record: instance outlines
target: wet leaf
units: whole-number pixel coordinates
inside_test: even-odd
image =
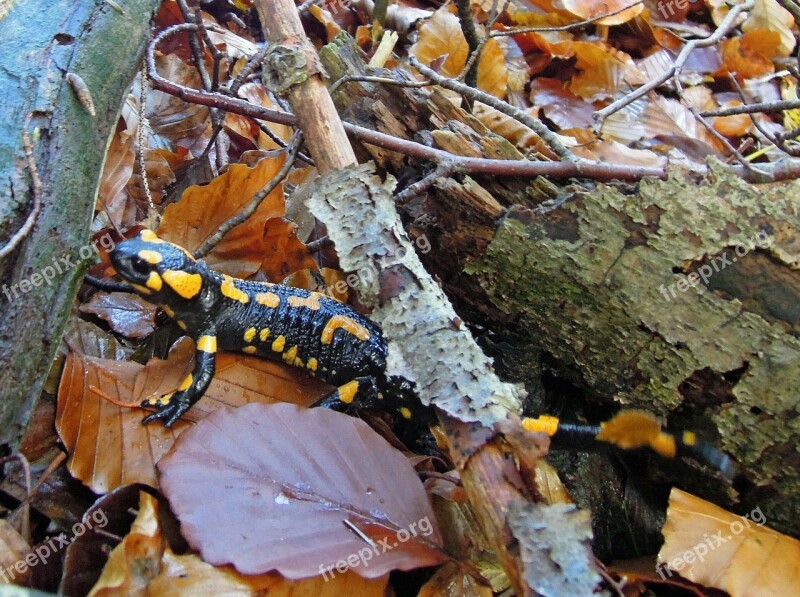
[[[137,295],[117,292],[111,293],[98,292],[92,296],[88,303],[80,305],[80,312],[93,314],[108,322],[112,330],[130,338],[144,338],[155,330],[156,307]]]

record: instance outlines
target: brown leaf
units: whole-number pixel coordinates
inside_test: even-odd
[[[572,44],[577,60],[575,66],[580,72],[573,78],[568,87],[574,94],[590,102],[610,97],[619,91],[621,85],[630,73],[636,70],[630,57],[626,54],[598,42],[576,42]]]
[[[423,63],[429,65],[438,58],[447,56],[440,69],[441,74],[448,77],[458,76],[466,64],[469,49],[458,19],[447,6],[443,6],[428,20],[420,28],[418,42],[410,49],[410,53]],[[490,39],[484,47],[478,66],[478,87],[484,91],[501,98],[505,97],[508,80],[508,74],[502,49],[495,39]]]
[[[388,581],[388,575],[375,579],[364,579],[353,573],[349,572],[326,579],[320,576],[298,580],[289,580],[276,573],[256,575],[243,575],[230,566],[215,567],[204,562],[196,554],[178,555],[167,549],[163,555],[160,574],[151,581],[148,587],[149,594],[156,595],[180,594],[185,595],[266,595],[272,597],[338,597],[342,595],[357,597],[384,597]]]
[[[673,571],[694,582],[725,591],[733,597],[756,595],[800,595],[800,541],[775,532],[764,525],[766,518],[758,507],[743,518],[674,487],[670,495],[667,519],[662,532],[666,541],[658,555],[659,565],[657,569],[661,575],[672,576]]]
[[[596,0],[562,0],[563,7],[567,10],[580,18],[580,20],[587,20],[605,14],[616,13],[614,12],[621,11],[617,14],[600,19],[596,24],[610,26],[623,24],[641,14],[644,9],[644,3],[633,4],[630,0],[603,0],[601,3]],[[630,8],[622,10],[625,6]]]
[[[186,190],[178,203],[168,206],[164,213],[158,232],[159,236],[193,251],[215,233],[221,224],[242,210],[251,200],[279,171],[286,156],[282,154],[277,157],[268,157],[261,160],[252,168],[239,164],[231,165],[227,171],[204,186],[192,186]],[[281,247],[280,242],[290,243],[293,251],[302,252],[302,244],[297,241],[292,244],[289,231],[291,227],[280,221],[270,223],[270,218],[280,218],[285,214],[285,209],[282,185],[278,185],[261,203],[253,215],[244,222],[228,232],[205,259],[209,265],[235,277],[247,278],[258,270],[265,258]],[[313,260],[308,255],[308,260],[300,260],[303,267],[313,267]],[[277,226],[284,237],[277,241],[274,231]],[[287,276],[290,271],[283,271],[281,277]]]
[[[238,406],[251,402],[290,401],[297,404],[309,405],[331,390],[329,386],[299,370],[258,358],[224,352],[218,354],[216,374],[203,398],[171,430],[159,425],[142,425],[144,410],[119,406],[110,402],[92,390],[91,385],[119,403],[134,405],[149,397],[173,392],[193,366],[194,343],[186,337],[173,345],[167,360],[151,359],[145,366],[135,363],[89,357],[78,353],[70,353],[67,358],[59,387],[56,426],[70,456],[68,467],[70,473],[98,493],[104,493],[121,485],[138,482],[157,487],[155,465],[170,448],[179,434],[195,421],[224,406]]]
[[[755,0],[755,4],[748,17],[740,28],[746,33],[758,30],[764,30],[776,33],[780,37],[777,46],[776,55],[784,57],[791,55],[796,43],[795,36],[792,30],[796,28],[792,14],[787,10],[776,0]]]
[[[594,122],[592,117],[595,107],[591,104],[579,98],[566,87],[561,80],[541,77],[531,82],[530,93],[530,99],[533,104],[542,108],[548,119],[555,123],[560,129],[583,128],[591,128]]]
[[[493,593],[491,586],[482,585],[475,579],[454,563],[448,563],[440,568],[423,586],[416,597],[492,597]]]
[[[748,36],[758,35],[762,34],[771,38],[774,43],[772,47],[777,48],[780,36],[775,32],[755,31],[739,37],[731,38],[723,41],[719,44],[723,63],[716,75],[723,75],[729,72],[735,74],[741,79],[754,78],[774,71],[774,66],[771,60],[758,51],[764,46],[762,40]]]
[[[6,519],[0,519],[0,569],[4,574],[4,583],[12,582],[24,587],[31,572],[25,561],[25,556],[31,553],[31,548],[19,532]]]
[[[727,137],[734,138],[741,137],[747,134],[753,129],[754,125],[750,116],[746,114],[734,115],[713,118],[713,125],[716,130]],[[742,102],[738,100],[723,103],[722,108],[742,105]]]
[[[377,578],[396,568],[406,570],[442,562],[441,540],[428,499],[410,463],[360,420],[325,409],[303,409],[287,404],[253,405],[232,410],[215,412],[181,438],[169,456],[159,463],[162,487],[180,521],[189,543],[202,554],[203,560],[216,565],[231,563],[241,572],[254,575],[274,569],[291,579],[324,573],[328,576],[349,568],[365,578]],[[375,549],[344,524],[346,520],[368,533],[390,537],[387,550],[381,542]],[[221,533],[217,521],[226,520],[226,531]]]
[[[80,305],[79,310],[83,313],[93,314],[108,322],[112,330],[130,338],[144,338],[155,330],[156,307],[135,294],[117,292],[111,293],[98,292],[92,296],[89,302]]]
[[[112,222],[123,228],[127,228],[134,222],[135,210],[130,214],[130,201],[125,189],[132,176],[135,156],[132,137],[126,134],[124,129],[115,134],[107,152],[97,199],[97,209],[106,211]]]
[[[158,504],[155,498],[144,492],[140,492],[139,512],[128,534],[112,551],[100,577],[90,592],[88,597],[100,597],[124,594],[131,595],[142,594],[150,582],[158,573],[162,556],[167,544],[162,536],[158,519]]]

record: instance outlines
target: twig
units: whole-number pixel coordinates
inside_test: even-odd
[[[351,82],[364,82],[400,86],[410,88],[420,88],[434,85],[429,81],[413,81],[401,80],[378,76],[372,76],[352,74],[348,74],[338,79],[330,86],[329,91],[332,96],[342,85]]]
[[[475,66],[482,52],[485,45],[492,36],[488,33],[480,41],[478,48],[470,54],[466,63],[460,74],[455,79],[459,81],[463,81],[467,75],[474,69],[477,82],[477,68]],[[490,31],[498,19],[506,10],[511,0],[505,0],[501,10],[497,10],[497,0],[493,0],[490,17],[485,26],[486,30]]]
[[[738,17],[743,11],[751,9],[754,4],[754,0],[746,0],[742,4],[732,7],[717,29],[708,37],[689,41],[681,50],[671,68],[660,76],[600,110],[594,113],[595,124],[593,128],[595,133],[599,133],[608,117],[658,87],[674,76],[678,76],[683,66],[695,48],[709,46],[718,42],[733,28]],[[710,115],[703,112],[704,116]]]
[[[561,158],[567,160],[576,160],[576,158],[567,147],[563,145],[556,135],[545,126],[542,122],[523,111],[491,95],[442,76],[422,64],[414,56],[409,56],[409,63],[423,75],[442,87],[470,97],[492,107],[529,127]]]
[[[762,113],[776,113],[800,108],[800,99],[794,100],[786,100],[756,103],[704,111],[700,113],[705,117],[720,116],[727,116],[743,114]]]
[[[326,234],[325,236],[310,242],[306,243],[306,247],[309,252],[314,252],[318,251],[334,246],[333,240],[329,238]]]
[[[25,128],[23,128],[22,135],[22,141],[26,164],[31,176],[33,201],[32,207],[25,221],[18,231],[14,234],[0,250],[0,258],[4,258],[14,250],[27,235],[33,227],[42,207],[42,199],[41,201],[42,187],[41,180],[38,173],[37,167],[33,153],[33,146],[29,134]],[[26,126],[30,120],[27,119]]]
[[[439,163],[435,170],[417,182],[409,186],[399,193],[395,194],[393,198],[396,205],[401,206],[417,196],[425,192],[439,179],[448,177],[459,170],[459,166],[457,162],[453,160],[446,160]]]
[[[146,100],[148,85],[148,69],[143,64],[141,74],[141,79],[139,105],[139,126],[137,132],[138,154],[137,158],[139,163],[142,185],[146,199],[148,208],[148,217],[157,213],[153,200],[148,178],[144,153],[145,155],[146,129],[150,126],[146,116]],[[155,71],[155,65],[152,70]]]
[[[257,209],[263,201],[284,179],[293,165],[303,141],[303,135],[297,130],[290,144],[284,164],[279,171],[262,190],[258,192],[244,209],[227,220],[194,252],[194,257],[199,259],[207,255],[226,233],[249,218]]]
[[[455,0],[460,25],[468,46],[470,58],[479,54],[483,44],[477,33],[472,13],[470,0]],[[477,87],[477,59],[472,62],[472,66],[468,69],[464,81],[466,85],[473,88]]]

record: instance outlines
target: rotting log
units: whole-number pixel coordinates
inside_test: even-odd
[[[759,506],[773,528],[800,535],[800,415],[800,306],[800,181],[756,187],[731,176],[718,167],[711,181],[699,185],[677,174],[666,181],[643,181],[634,194],[603,185],[544,215],[513,209],[501,222],[485,250],[444,280],[446,288],[473,288],[473,293],[460,293],[460,307],[482,314],[484,325],[513,328],[579,378],[582,385],[622,406],[654,411],[676,426],[697,425],[740,463],[749,482],[737,504],[743,512]]]
[[[85,269],[95,254],[81,248],[88,245],[96,194],[109,139],[116,126],[123,99],[138,68],[148,38],[150,19],[160,0],[130,0],[121,8],[111,3],[34,0],[29,2],[6,2],[0,20],[0,85],[3,90],[0,105],[0,172],[5,200],[0,213],[0,244],[4,244],[24,222],[32,203],[31,178],[25,164],[21,133],[30,115],[28,130],[34,141],[34,156],[43,186],[41,211],[31,232],[0,264],[2,312],[0,323],[0,443],[16,446],[53,361],[67,317]],[[90,90],[96,115],[90,115],[66,80],[67,73],[77,74]],[[48,282],[42,278],[47,266]]]

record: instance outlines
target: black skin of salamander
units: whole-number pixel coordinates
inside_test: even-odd
[[[163,241],[153,242],[138,237],[120,243],[111,254],[111,260],[121,277],[133,285],[144,299],[162,306],[195,340],[205,335],[215,336],[218,349],[241,352],[248,346],[256,346],[258,356],[284,363],[283,353],[271,349],[272,342],[281,335],[285,338],[284,351],[296,345],[297,356],[305,366],[312,357],[317,360],[316,370],[309,373],[337,387],[353,380],[359,381],[357,399],[360,405],[371,405],[386,393],[402,396],[399,402],[411,401],[414,387],[405,379],[386,376],[387,346],[380,327],[348,306],[325,295],[283,285],[255,282],[229,278],[237,289],[245,293],[249,300],[245,303],[224,295],[221,289],[225,278],[201,261],[197,261],[179,247]],[[168,428],[203,395],[214,373],[214,355],[198,351],[192,386],[185,391],[176,391],[165,405],[146,400],[142,406],[156,407],[157,411],[144,419],[146,423],[160,418]],[[190,298],[181,297],[162,277],[166,271],[198,274],[203,283],[200,291]],[[369,332],[369,339],[361,339],[342,328],[335,329],[330,344],[322,343],[322,334],[327,323],[337,315],[348,318]],[[274,293],[281,301],[275,308],[257,302],[256,293]],[[345,407],[334,392],[319,401],[318,405],[338,409]],[[320,309],[290,305],[289,297],[317,300]],[[145,292],[148,278],[154,271],[162,280],[161,290]],[[139,256],[142,251],[156,252],[163,260],[156,264],[147,263]],[[257,331],[254,341],[246,342],[243,334],[251,327]],[[265,342],[260,341],[259,332],[265,328],[270,332]]]

